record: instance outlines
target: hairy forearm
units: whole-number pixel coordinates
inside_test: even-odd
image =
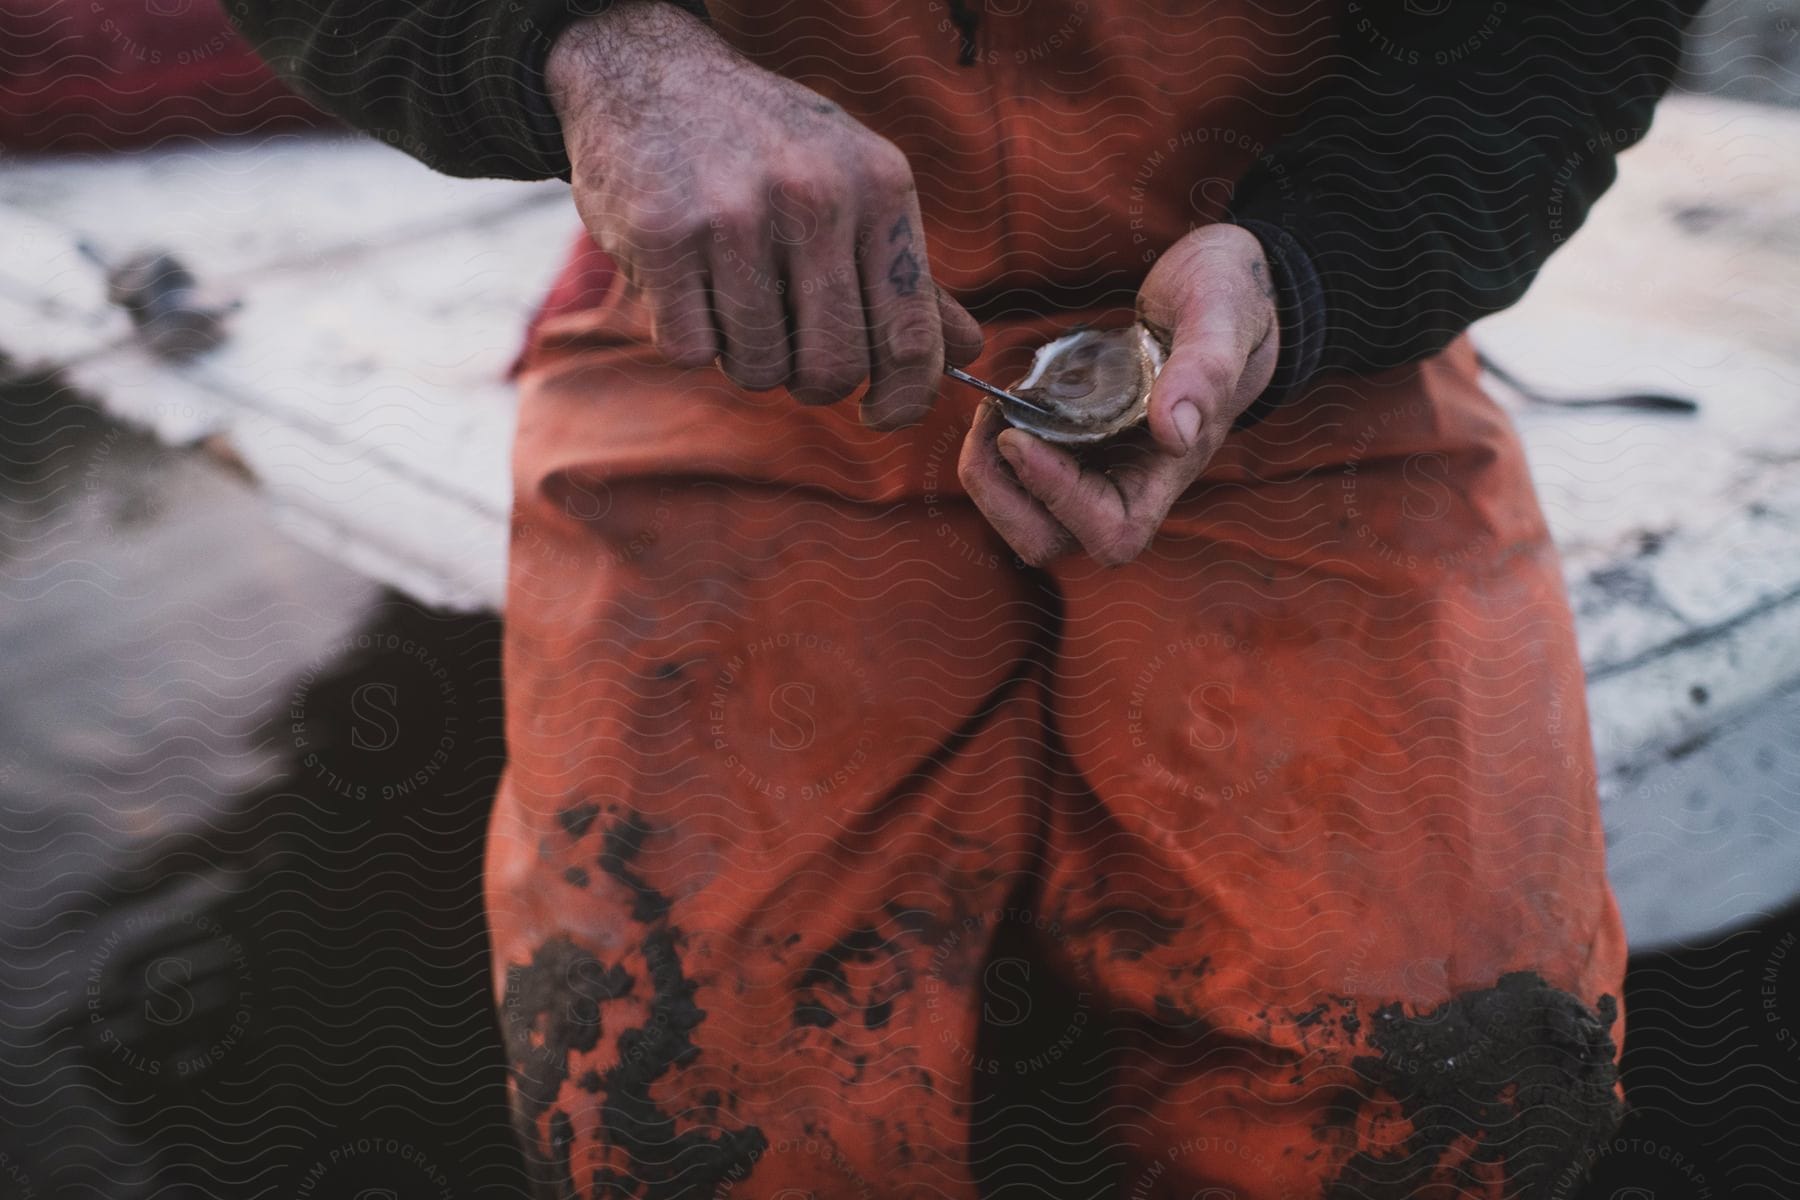
[[[482,3],[469,0],[223,0],[226,12],[244,35],[290,84],[322,108],[448,174],[526,179],[567,177],[570,163],[545,79],[548,59],[566,29],[642,9],[666,9],[693,27],[699,23],[678,11],[677,0],[633,0],[596,17],[582,17],[567,0],[528,0]]]
[[[724,69],[740,56],[692,12],[660,0],[622,0],[598,14],[575,21],[560,32],[543,61],[545,95],[562,128],[565,140],[596,124],[627,130],[643,115],[643,101],[664,89],[658,86],[674,75]]]

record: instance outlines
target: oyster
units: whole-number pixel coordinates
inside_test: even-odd
[[[1009,424],[1055,443],[1076,444],[1100,441],[1146,420],[1151,387],[1167,356],[1160,341],[1141,321],[1126,327],[1106,331],[1082,330],[1057,339],[1039,348],[1027,377],[1010,389],[1015,395],[1045,411],[1039,412],[1016,403],[998,401]]]

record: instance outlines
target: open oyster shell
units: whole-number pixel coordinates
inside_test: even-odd
[[[1084,330],[1061,337],[1037,349],[1030,373],[1010,391],[1048,411],[1041,413],[1016,404],[998,401],[1008,423],[1054,443],[1077,444],[1101,441],[1146,420],[1151,387],[1167,356],[1159,340],[1141,321],[1126,327],[1106,331]]]

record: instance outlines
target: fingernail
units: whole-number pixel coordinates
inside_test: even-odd
[[[1193,449],[1201,420],[1201,415],[1196,405],[1186,400],[1177,403],[1172,412],[1172,420],[1184,449]]]

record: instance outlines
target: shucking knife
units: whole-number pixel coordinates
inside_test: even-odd
[[[1058,415],[1040,405],[971,375],[953,366],[946,364],[943,372],[951,378],[975,388],[994,398],[1023,408],[1047,417],[1054,417]]]

